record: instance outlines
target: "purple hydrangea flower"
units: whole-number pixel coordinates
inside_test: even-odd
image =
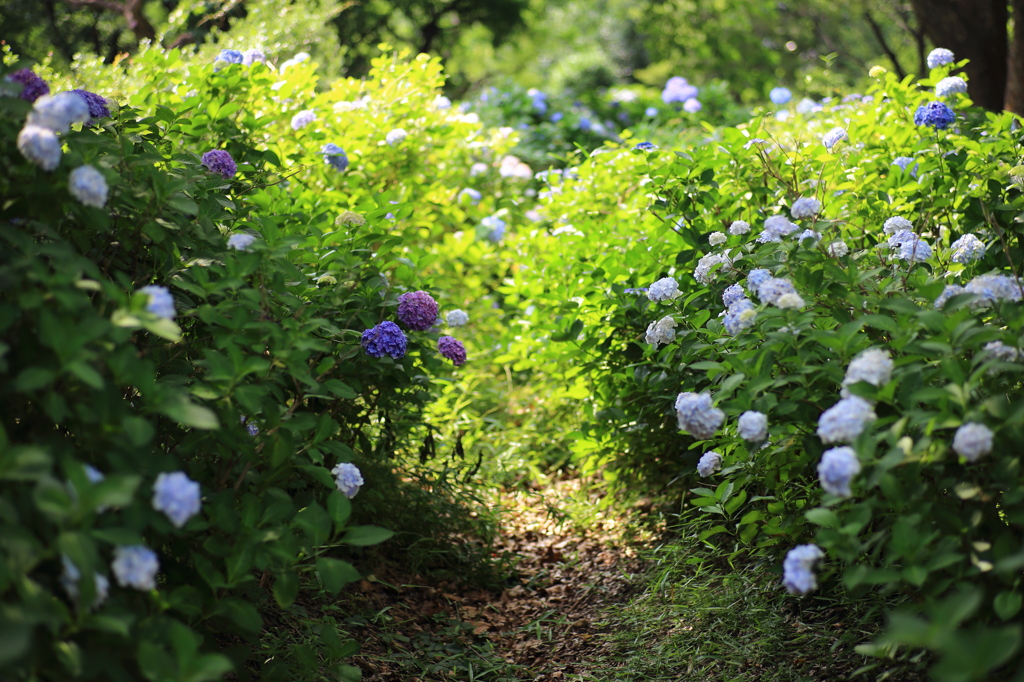
[[[182,471],[159,474],[153,486],[154,494],[152,501],[152,505],[155,510],[164,512],[175,527],[180,528],[184,526],[190,518],[199,512],[201,505],[200,487],[198,483],[192,480]]]
[[[438,342],[438,349],[441,355],[452,362],[455,367],[463,365],[466,361],[466,351],[462,343],[453,337],[449,336],[441,336]]]
[[[338,171],[345,171],[349,164],[349,160],[343,148],[333,143],[329,143],[323,146],[320,153],[324,156],[325,163]]]
[[[931,126],[938,130],[944,130],[955,121],[956,117],[952,109],[942,102],[934,101],[927,104],[921,105],[914,114],[914,123],[919,126]]]
[[[77,94],[84,99],[88,107],[90,118],[89,123],[93,123],[96,119],[111,117],[107,99],[99,95],[83,89],[74,89],[69,92]]]
[[[403,294],[398,297],[397,317],[402,324],[413,331],[424,331],[429,329],[434,323],[438,316],[438,306],[435,300],[425,291],[417,291]]]
[[[243,63],[244,59],[243,53],[237,50],[229,49],[223,49],[216,59],[227,62],[231,64],[239,64]]]
[[[159,563],[157,555],[150,549],[142,545],[121,546],[116,549],[111,567],[118,584],[122,587],[130,587],[142,591],[148,591],[156,588],[155,577],[159,569]]]
[[[23,99],[29,102],[33,102],[41,96],[49,94],[50,90],[49,86],[43,79],[28,68],[24,68],[10,74],[7,79],[18,83],[24,86],[22,91],[19,96]]]
[[[695,98],[689,98],[683,103],[683,108],[686,112],[691,113],[696,113],[702,110],[702,103]]]
[[[351,463],[340,463],[333,468],[331,472],[335,477],[335,482],[338,489],[349,499],[353,498],[358,492],[364,481],[360,471],[357,466]]]
[[[293,130],[298,130],[311,123],[317,119],[316,113],[311,110],[303,110],[294,115],[291,120],[291,126]]]
[[[204,153],[201,159],[202,164],[208,168],[211,172],[217,173],[228,180],[236,174],[237,168],[235,161],[227,151],[218,149],[214,149]]]
[[[782,105],[788,103],[792,97],[792,92],[788,89],[784,87],[777,87],[770,90],[769,97],[771,102],[777,105]]]
[[[404,333],[394,322],[384,321],[372,328],[364,331],[361,338],[361,344],[368,355],[379,358],[388,355],[396,360],[405,355],[407,347],[407,340]]]
[[[676,76],[668,79],[662,93],[662,99],[667,104],[686,101],[697,96],[699,92],[698,88],[689,84],[685,78]]]

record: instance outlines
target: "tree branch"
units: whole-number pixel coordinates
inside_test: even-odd
[[[866,10],[863,15],[876,39],[879,43],[886,55],[892,63],[900,82],[905,78],[906,74],[896,55],[887,42],[882,30],[869,11]]]
[[[153,40],[155,36],[155,29],[145,16],[143,9],[146,0],[125,0],[125,2],[117,2],[113,0],[64,0],[73,7],[88,7],[118,13],[124,17],[129,28],[139,40],[146,39]]]

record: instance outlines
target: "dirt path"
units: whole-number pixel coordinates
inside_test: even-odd
[[[615,623],[605,623],[610,608],[625,602],[641,568],[639,559],[622,538],[621,520],[595,513],[584,528],[558,521],[559,511],[570,497],[595,509],[598,499],[581,500],[581,482],[569,479],[532,494],[518,493],[502,497],[504,532],[498,548],[518,558],[516,582],[500,592],[461,587],[452,583],[431,584],[417,577],[379,576],[380,583],[363,582],[358,586],[367,604],[381,616],[351,633],[362,643],[362,654],[352,662],[362,668],[367,682],[450,680],[533,680],[540,681],[593,679],[593,665],[607,650],[604,635]]]

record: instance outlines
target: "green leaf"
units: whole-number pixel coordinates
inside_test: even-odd
[[[837,514],[832,510],[825,508],[814,508],[805,512],[805,518],[813,524],[829,528],[838,528],[840,524],[840,520]]]
[[[185,396],[180,394],[161,404],[158,408],[161,412],[183,425],[202,430],[215,430],[220,428],[218,419],[215,413],[209,409],[193,403]]]
[[[234,597],[228,597],[221,600],[214,612],[215,615],[221,615],[228,618],[242,629],[257,634],[262,628],[262,619],[257,609],[250,603]]]
[[[167,203],[168,205],[184,213],[191,215],[198,215],[200,212],[198,204],[191,199],[181,194],[179,194],[168,198]]]
[[[77,361],[68,364],[66,368],[84,383],[89,386],[100,391],[104,386],[104,381],[102,375],[93,368],[81,361]]]
[[[128,506],[133,501],[136,491],[142,480],[142,476],[118,474],[108,476],[94,486],[94,494],[97,508],[108,507],[115,508]]]
[[[339,490],[335,490],[328,496],[328,512],[335,525],[335,529],[339,531],[343,529],[350,517],[352,509],[350,500]]]
[[[352,527],[346,532],[341,541],[343,543],[358,546],[368,546],[382,543],[394,535],[393,531],[377,526],[368,525],[364,526],[356,526]]]
[[[299,588],[299,579],[297,574],[293,572],[285,572],[276,577],[273,587],[273,593],[276,601],[281,608],[287,608],[294,602],[298,594]]]
[[[29,367],[19,373],[14,384],[15,390],[22,392],[29,392],[37,390],[51,384],[55,378],[55,372],[49,369],[38,367]]]
[[[993,608],[1000,619],[1007,620],[1013,617],[1020,611],[1022,604],[1022,596],[1018,593],[1010,591],[1004,591],[997,595],[993,600]]]
[[[316,560],[316,568],[325,590],[332,594],[336,594],[347,584],[358,580],[362,577],[353,566],[347,562],[331,558],[321,557]]]

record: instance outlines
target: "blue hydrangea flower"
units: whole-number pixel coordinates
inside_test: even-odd
[[[788,552],[783,565],[783,584],[790,593],[804,595],[817,588],[816,577],[812,570],[815,563],[825,556],[822,550],[814,544],[798,545]]]
[[[395,146],[405,140],[408,134],[403,128],[397,128],[386,133],[385,139],[386,143],[391,146]]]
[[[673,277],[666,277],[658,280],[650,285],[646,292],[650,301],[663,301],[673,299],[681,295],[678,287],[678,283]]]
[[[789,102],[792,97],[792,92],[788,89],[784,87],[777,87],[770,90],[769,97],[772,103],[778,105],[783,105]]]
[[[62,555],[62,562],[63,570],[60,580],[62,586],[70,598],[77,601],[79,597],[78,585],[81,579],[81,572],[67,555]],[[99,573],[94,573],[94,580],[95,596],[91,608],[97,608],[108,598],[110,583],[107,577]]]
[[[648,141],[643,141],[634,146],[634,150],[647,151],[652,151],[658,149],[657,145],[653,143]]]
[[[695,86],[689,84],[685,78],[676,76],[668,79],[662,93],[662,99],[667,104],[682,102],[694,98],[698,95],[699,91]]]
[[[683,103],[683,108],[686,112],[691,113],[696,113],[702,110],[702,105],[700,101],[695,98],[689,98]]]
[[[914,114],[914,123],[919,126],[931,126],[938,130],[943,130],[949,127],[956,119],[955,113],[944,103],[938,101],[934,101],[927,104],[921,105]]]
[[[152,505],[155,510],[164,512],[175,527],[180,528],[184,526],[190,518],[199,512],[201,507],[200,487],[198,483],[191,480],[184,472],[179,471],[169,473],[165,472],[158,475],[153,487],[154,493]]]
[[[841,497],[848,497],[852,494],[850,486],[853,477],[861,471],[861,465],[853,448],[846,446],[840,446],[825,451],[817,467],[820,484],[825,491]]]
[[[505,233],[506,227],[505,221],[493,215],[484,218],[480,224],[487,229],[487,239],[493,243],[499,243],[502,239]]]
[[[965,293],[964,287],[954,284],[947,285],[943,291],[935,301],[933,305],[935,309],[941,309],[949,299],[956,295]]]
[[[446,316],[446,322],[448,325],[453,327],[462,326],[469,322],[469,317],[467,313],[460,309],[454,309],[456,310],[449,311]]]
[[[834,128],[823,136],[822,141],[826,148],[831,149],[841,141],[848,140],[848,135],[846,130],[840,127]]]
[[[941,79],[936,85],[935,90],[936,96],[941,97],[947,97],[958,94],[967,94],[967,83],[961,78],[956,76],[952,76]]]
[[[706,392],[698,394],[691,392],[683,392],[678,395],[675,404],[676,415],[680,429],[701,440],[705,440],[712,437],[724,421],[725,415],[723,411],[713,406],[710,394]]]
[[[722,296],[723,304],[728,307],[737,301],[745,297],[745,292],[742,286],[738,284],[733,284],[724,291]]]
[[[910,262],[923,262],[932,256],[932,247],[925,241],[915,234],[906,231],[902,231],[889,240],[895,239],[902,234],[903,238],[899,242],[899,252],[896,258]]]
[[[457,194],[457,200],[462,204],[464,200],[468,200],[470,204],[477,205],[481,201],[482,195],[478,190],[471,188],[464,188]]]
[[[729,334],[734,336],[754,325],[757,314],[753,304],[750,300],[744,297],[737,300],[730,304],[723,318],[723,324],[726,330]]]
[[[349,164],[349,160],[343,148],[333,143],[329,143],[323,146],[320,153],[324,156],[324,160],[325,164],[330,166],[340,172],[346,170]]]
[[[929,69],[934,69],[944,65],[952,63],[954,60],[954,54],[950,50],[943,48],[936,48],[929,53],[926,60]]]
[[[764,229],[757,239],[758,243],[777,242],[781,242],[781,237],[791,234],[798,229],[797,225],[793,223],[784,215],[775,215],[766,219],[764,223]]]
[[[653,107],[648,107],[645,111],[645,116],[649,118],[655,118],[659,113],[657,108],[652,106]]]
[[[315,112],[311,110],[303,110],[294,115],[291,120],[291,128],[296,131],[317,120],[317,116]]]
[[[48,128],[59,134],[67,133],[71,125],[75,123],[87,123],[90,118],[89,106],[84,98],[72,92],[62,92],[52,96],[45,95],[36,100],[28,118],[28,124]]]
[[[775,305],[782,296],[797,293],[795,287],[788,279],[782,278],[770,277],[762,282],[755,290],[761,302],[770,305]]]
[[[142,591],[148,591],[156,588],[155,576],[159,570],[159,563],[157,555],[150,549],[142,545],[121,546],[116,549],[111,567],[118,584],[122,587],[130,587]]]
[[[229,49],[223,49],[217,57],[216,60],[224,61],[230,64],[239,64],[243,63],[244,59],[243,53],[237,50]]]
[[[766,440],[768,435],[768,421],[767,416],[763,412],[748,410],[741,415],[738,421],[738,433],[740,437],[747,441],[757,443]]]
[[[814,198],[806,197],[799,197],[793,204],[791,208],[791,213],[793,218],[800,219],[810,218],[818,214],[821,210],[821,202]]]
[[[236,233],[229,236],[227,243],[228,248],[235,250],[247,250],[255,241],[255,236],[247,233]]]
[[[697,473],[701,478],[709,476],[715,472],[721,470],[722,464],[722,456],[717,451],[710,451],[702,455],[697,465]]]
[[[374,327],[363,332],[361,338],[361,344],[368,355],[379,358],[388,355],[395,359],[399,359],[405,355],[407,347],[407,340],[404,333],[394,322],[384,321]]]
[[[139,289],[139,293],[146,294],[148,297],[147,310],[157,316],[166,319],[173,319],[176,314],[175,303],[173,297],[167,288],[159,285],[149,285]]]
[[[550,121],[553,123],[558,123],[564,118],[564,114],[561,112],[553,112],[550,117]]]
[[[911,176],[915,178],[917,177],[917,172],[919,167],[919,163],[915,163],[914,157],[900,156],[893,160],[892,165],[898,166],[902,171],[906,171],[909,166],[913,163],[913,166],[910,171]]]
[[[338,489],[350,499],[354,497],[365,482],[357,466],[351,463],[340,463],[333,468],[331,472],[335,477],[335,482]]]
[[[968,233],[956,240],[950,245],[953,252],[951,259],[955,263],[966,264],[978,260],[984,257],[986,250],[984,242],[977,238],[974,234]]]
[[[771,273],[767,269],[759,268],[751,271],[748,275],[747,280],[748,288],[751,290],[756,292],[760,285],[772,277]]]
[[[266,63],[266,57],[264,52],[258,49],[253,48],[247,50],[242,53],[242,64],[246,66],[251,66],[256,63]]]
[[[90,165],[84,165],[75,169],[69,174],[68,183],[68,191],[84,205],[102,209],[107,199],[108,187],[106,180],[102,173]]]
[[[963,291],[981,297],[974,305],[983,305],[1000,300],[1020,301],[1022,296],[1021,285],[1015,278],[1004,275],[990,275],[977,276],[967,284]]]
[[[804,98],[797,104],[796,109],[798,114],[805,115],[821,111],[823,107],[812,99],[808,98]]]
[[[969,462],[974,462],[984,455],[991,452],[993,445],[993,433],[986,425],[978,423],[966,423],[959,427],[954,437],[952,448]]]
[[[860,435],[869,423],[877,418],[871,403],[858,396],[849,396],[838,401],[834,406],[823,412],[819,419],[817,433],[823,443],[850,442]]]
[[[240,423],[244,425],[247,433],[251,437],[256,437],[259,433],[259,429],[257,425],[253,423],[246,415],[240,415]]]

